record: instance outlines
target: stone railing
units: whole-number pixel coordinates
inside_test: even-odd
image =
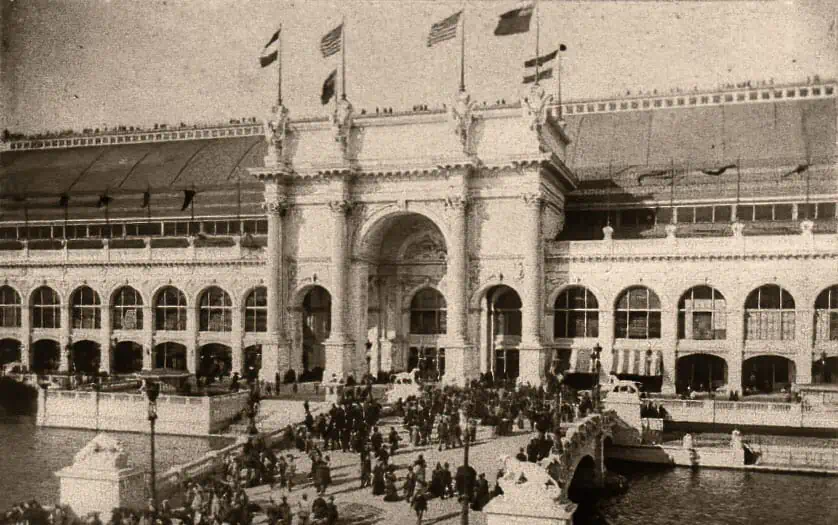
[[[36,424],[46,426],[146,433],[150,431],[148,419],[148,402],[145,395],[134,393],[110,393],[90,391],[76,391],[39,389]],[[156,431],[162,434],[193,435],[207,435],[220,431],[241,413],[247,404],[249,392],[240,392],[218,396],[193,397],[170,395],[161,395],[157,401],[157,414]]]
[[[665,419],[669,421],[680,422],[739,425],[788,427],[795,428],[831,428],[838,429],[838,410],[830,410],[824,407],[806,407],[799,403],[783,403],[736,401],[696,400],[678,400],[656,399],[655,403],[661,405],[666,411]]]

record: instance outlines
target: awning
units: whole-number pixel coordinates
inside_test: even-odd
[[[624,374],[628,375],[643,376],[658,376],[662,375],[661,369],[662,355],[661,351],[652,351],[650,355],[647,350],[631,349],[617,350],[614,354],[614,360],[612,364],[612,372],[620,375]]]
[[[594,365],[594,361],[592,357],[592,349],[583,349],[573,348],[571,351],[570,366],[568,369],[568,373],[594,373],[593,367]]]

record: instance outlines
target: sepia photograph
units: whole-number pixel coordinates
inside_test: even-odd
[[[0,525],[85,525],[838,525],[838,0],[0,0]]]

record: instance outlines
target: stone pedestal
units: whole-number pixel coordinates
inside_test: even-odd
[[[55,473],[60,481],[60,501],[62,505],[68,505],[77,516],[83,517],[92,512],[99,513],[102,521],[106,522],[110,520],[112,510],[117,507],[140,509],[144,507],[146,496],[144,470],[128,465],[128,457],[120,442],[104,434],[99,434],[74,456],[74,464]]]
[[[577,505],[573,503],[558,503],[544,500],[536,501],[526,501],[521,498],[513,497],[507,497],[505,494],[492,499],[482,510],[486,516],[486,525],[571,525]]]

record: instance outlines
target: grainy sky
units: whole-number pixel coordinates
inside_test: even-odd
[[[375,106],[405,109],[417,104],[441,105],[457,90],[459,42],[449,41],[429,49],[424,42],[431,24],[460,9],[464,2],[419,0],[0,0],[0,76],[0,126],[23,132],[118,125],[147,125],[157,122],[212,122],[263,114],[276,97],[276,68],[259,69],[259,51],[281,21],[284,29],[284,96],[294,116],[326,115],[318,99],[322,82],[340,58],[321,59],[318,49],[319,38],[345,16],[347,31],[347,93],[356,107],[374,111]],[[808,76],[836,77],[838,58],[835,33],[836,0],[667,2],[541,1],[541,49],[565,43],[563,92],[567,98],[601,97],[631,90],[707,87],[750,80],[805,81]],[[466,86],[480,102],[520,97],[523,60],[534,54],[535,33],[495,38],[492,33],[499,14],[520,4],[513,1],[466,0]]]

